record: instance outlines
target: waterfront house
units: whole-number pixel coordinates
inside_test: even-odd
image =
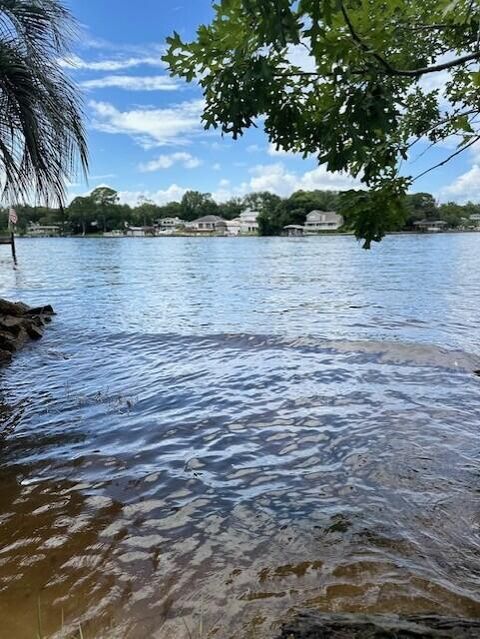
[[[304,232],[304,227],[300,225],[295,225],[294,224],[290,225],[284,226],[284,230],[288,237],[294,237],[303,236]]]
[[[480,227],[480,214],[473,214],[469,216],[469,221],[473,227]]]
[[[240,223],[240,234],[258,234],[259,226],[257,219],[259,214],[260,213],[256,211],[248,210],[242,213],[241,213],[238,219]]]
[[[227,230],[227,235],[230,236],[237,236],[240,234],[241,224],[239,218],[235,218],[237,219],[229,220],[225,220],[225,222]]]
[[[213,215],[207,215],[187,223],[185,227],[189,230],[200,233],[213,233],[217,231],[217,226],[219,226],[219,231],[224,233],[225,229],[225,221],[221,217]]]
[[[60,235],[60,226],[56,225],[42,225],[35,223],[29,223],[27,227],[26,234],[29,237],[56,237]]]
[[[103,237],[108,238],[120,238],[125,236],[125,232],[122,230],[113,230],[111,231],[105,232],[103,233]]]
[[[304,232],[307,234],[325,231],[337,231],[343,225],[344,221],[342,216],[334,212],[328,211],[327,212],[323,211],[314,210],[307,215],[304,227]]]
[[[414,222],[415,229],[421,232],[429,232],[434,233],[443,231],[447,225],[447,222],[440,220],[429,220],[425,219],[420,221]]]
[[[227,225],[225,220],[224,219],[220,219],[216,224],[216,228],[215,230],[216,234],[223,235],[227,235],[228,233]]]
[[[128,237],[151,237],[155,236],[156,232],[154,227],[144,226],[139,227],[127,226],[125,234]]]
[[[161,218],[156,220],[156,224],[160,231],[168,231],[166,230],[174,231],[181,227],[185,225],[185,221],[177,217],[167,217]]]

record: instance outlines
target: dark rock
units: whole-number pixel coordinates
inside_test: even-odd
[[[40,307],[28,308],[28,310],[26,310],[26,314],[29,315],[55,315],[54,308],[50,305],[46,305]]]
[[[21,303],[15,303],[0,299],[0,366],[10,361],[12,353],[19,349],[29,338],[36,340],[40,339],[43,335],[43,329],[46,323],[51,321],[51,316],[55,314],[53,308],[49,305],[33,308],[31,308]]]
[[[10,362],[12,358],[12,354],[11,352],[0,349],[0,366],[6,364]]]
[[[16,338],[12,334],[0,331],[0,349],[12,353],[17,350],[16,342]]]
[[[32,339],[37,340],[43,337],[43,331],[41,327],[36,322],[32,321],[24,321],[23,325],[28,336]]]
[[[18,337],[21,331],[22,327],[22,318],[18,317],[12,317],[7,316],[3,317],[0,317],[0,330],[5,331],[10,333],[16,337]]]
[[[478,639],[480,635],[480,620],[459,619],[434,616],[417,616],[401,617],[394,615],[358,615],[354,614],[332,615],[307,611],[301,613],[293,620],[284,625],[277,639],[421,639]]]
[[[0,299],[0,315],[6,315],[16,317],[22,316],[29,310],[28,306],[20,302],[14,303],[6,300]]]

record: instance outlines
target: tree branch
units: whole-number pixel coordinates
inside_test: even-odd
[[[480,58],[480,50],[475,52],[447,62],[425,67],[419,69],[407,70],[398,69],[394,67],[380,55],[371,49],[362,39],[357,33],[342,2],[341,10],[348,28],[353,39],[364,52],[369,54],[383,66],[388,75],[407,77],[419,77],[425,74],[442,71]]]
[[[423,139],[426,134],[431,132],[441,126],[450,122],[456,118],[480,113],[478,109],[470,109],[461,113],[461,108],[458,109],[445,118],[440,120],[431,126],[424,129],[418,137],[406,147],[408,151],[411,148],[419,141]]]
[[[448,162],[478,141],[480,140],[480,135],[476,135],[468,144],[464,145],[441,162],[433,166],[419,174],[413,179],[413,182],[424,176],[430,172],[448,163]]]

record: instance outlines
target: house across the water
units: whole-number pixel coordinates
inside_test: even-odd
[[[315,233],[325,231],[337,231],[343,225],[344,221],[342,216],[332,211],[322,211],[314,210],[307,215],[304,230],[305,234]]]
[[[35,223],[29,223],[26,233],[27,237],[56,237],[60,235],[60,226],[56,225],[42,225]]]
[[[156,220],[156,225],[160,232],[169,231],[175,231],[181,227],[185,226],[185,221],[177,217],[166,217],[164,218],[160,218]]]
[[[241,224],[238,218],[237,219],[229,220],[225,220],[226,228],[226,234],[229,236],[238,236],[240,233],[241,228]]]
[[[247,210],[240,214],[239,218],[237,218],[240,224],[240,233],[245,235],[250,234],[258,234],[259,226],[257,219],[259,214],[258,211]]]
[[[156,231],[154,227],[146,226],[139,227],[127,226],[125,234],[128,237],[153,237],[156,235]]]
[[[440,220],[425,220],[427,219],[415,222],[414,223],[415,228],[420,232],[432,232],[432,233],[444,231],[446,226],[447,226],[447,222]]]
[[[121,230],[113,230],[111,231],[105,232],[103,233],[103,237],[108,238],[121,238],[125,236],[125,232]]]
[[[469,218],[469,222],[474,226],[479,227],[480,225],[480,214],[471,214]]]
[[[218,230],[223,233],[225,230],[225,221],[221,217],[214,215],[206,215],[190,222],[186,223],[186,228],[189,230],[200,233],[213,233],[217,232],[217,227],[219,227]]]
[[[284,227],[284,230],[289,237],[294,237],[303,236],[304,234],[304,227],[300,225],[296,225],[292,224],[293,225],[288,225]]]

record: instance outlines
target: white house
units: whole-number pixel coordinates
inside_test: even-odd
[[[239,218],[231,220],[225,220],[226,228],[227,226],[227,235],[230,236],[237,236],[240,234],[241,224]]]
[[[167,217],[156,220],[156,223],[160,230],[175,230],[180,227],[185,225],[185,221],[177,217]]]
[[[35,223],[29,223],[27,229],[27,236],[32,237],[55,237],[60,235],[60,226],[56,225],[42,225]]]
[[[248,210],[242,213],[241,213],[238,219],[240,223],[240,234],[249,234],[258,233],[259,225],[257,219],[260,212]]]
[[[447,225],[447,222],[440,220],[431,220],[425,219],[425,220],[414,222],[414,225],[417,230],[421,232],[430,232],[434,233],[443,231]]]
[[[219,230],[224,231],[225,229],[225,221],[221,217],[213,215],[207,215],[187,223],[186,225],[187,229],[202,233],[209,232],[216,232],[218,224],[220,226]]]
[[[125,236],[125,232],[122,230],[111,230],[113,231],[105,232],[103,233],[103,237],[110,238],[121,238]]]
[[[342,216],[334,212],[327,212],[315,210],[311,212],[307,215],[304,230],[305,233],[314,233],[322,231],[336,231],[342,226],[344,221]]]
[[[128,237],[151,237],[155,236],[155,231],[154,227],[146,227],[148,226],[137,227],[127,226],[125,234]]]
[[[284,226],[284,232],[290,237],[294,237],[303,236],[304,232],[304,227],[300,225],[295,225],[294,224],[290,225]]]

